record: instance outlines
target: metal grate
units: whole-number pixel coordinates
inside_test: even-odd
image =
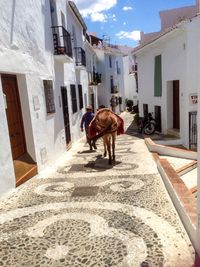
[[[189,148],[193,150],[197,150],[197,112],[195,111],[191,112],[189,112]]]

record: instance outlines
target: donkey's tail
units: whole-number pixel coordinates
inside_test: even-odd
[[[98,134],[91,138],[92,141],[93,139],[95,143],[99,138],[103,137],[103,135],[108,134],[110,134],[117,131],[118,125],[115,126],[117,127],[112,128],[112,122],[109,124],[104,128],[103,129],[103,130],[98,133]]]

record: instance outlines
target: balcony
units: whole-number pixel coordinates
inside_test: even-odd
[[[118,94],[119,91],[117,86],[112,86],[111,89],[111,94]]]
[[[70,62],[72,61],[72,52],[71,37],[69,33],[67,31],[63,26],[53,26],[52,29],[53,36],[54,52],[55,59],[63,63]]]
[[[131,69],[129,74],[137,74],[138,69],[137,62],[136,64],[131,66]]]
[[[80,47],[76,47],[74,48],[75,52],[75,58],[76,66],[81,66],[79,67],[84,66],[85,68],[86,64],[86,60],[85,51]]]
[[[98,72],[93,72],[92,77],[92,81],[88,84],[91,85],[97,85],[101,84],[101,74],[97,73]]]

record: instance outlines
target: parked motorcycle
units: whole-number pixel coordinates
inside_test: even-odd
[[[146,135],[150,135],[154,133],[156,129],[156,122],[154,118],[153,118],[151,113],[146,114],[143,119],[142,117],[139,123],[138,129],[139,133],[146,134]]]

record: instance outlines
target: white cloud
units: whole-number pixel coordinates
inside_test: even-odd
[[[132,10],[133,8],[129,6],[124,6],[123,9],[125,11]]]
[[[140,39],[140,31],[134,31],[130,32],[121,31],[115,35],[120,39],[130,39],[135,41],[139,41]]]
[[[105,14],[101,13],[92,13],[90,16],[92,22],[100,21],[101,22],[106,22],[107,20],[107,16]]]
[[[110,14],[112,15],[108,15],[108,18],[114,21],[117,21],[116,16],[115,14]]]
[[[117,4],[117,0],[79,0],[74,0],[74,1],[83,17],[93,17],[94,20],[94,13],[95,14],[97,14],[101,22],[104,16],[105,16],[102,12],[110,9],[116,5]],[[97,19],[95,20],[96,22],[97,20]]]
[[[123,22],[124,27],[127,23],[125,22]]]

